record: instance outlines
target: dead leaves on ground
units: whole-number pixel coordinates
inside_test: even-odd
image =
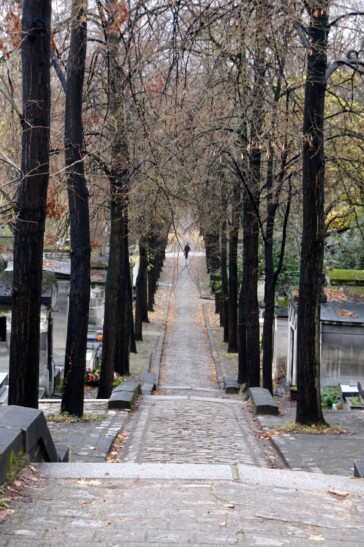
[[[5,518],[9,514],[13,513],[14,511],[11,507],[11,503],[16,500],[24,497],[29,494],[29,490],[39,489],[39,482],[41,479],[36,468],[31,465],[28,465],[19,472],[14,480],[8,486],[3,486],[0,490],[0,520]]]
[[[287,434],[299,434],[322,435],[341,435],[343,434],[350,435],[354,434],[350,432],[347,429],[339,427],[334,427],[322,425],[315,425],[307,426],[295,423],[296,422],[288,422],[277,427],[273,429],[267,429],[257,434],[257,437],[262,440],[269,440],[275,436],[281,436]]]
[[[129,436],[127,432],[123,431],[121,431],[117,435],[107,456],[106,457],[106,462],[111,463],[119,463],[120,461],[120,455],[125,443],[127,440]]]

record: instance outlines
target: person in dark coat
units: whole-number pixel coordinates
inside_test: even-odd
[[[186,261],[188,257],[188,255],[191,249],[189,245],[189,243],[186,243],[185,247],[184,248],[184,254]]]

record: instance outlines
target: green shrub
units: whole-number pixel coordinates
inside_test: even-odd
[[[321,393],[321,404],[323,408],[331,409],[333,404],[338,402],[340,400],[341,396],[341,391],[339,387],[339,386],[335,387],[324,387]]]

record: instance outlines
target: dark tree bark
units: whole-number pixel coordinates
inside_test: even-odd
[[[238,205],[234,200],[232,211],[231,224],[229,242],[229,279],[228,283],[229,287],[228,298],[228,320],[229,324],[228,331],[228,352],[234,353],[238,352],[238,343],[237,320],[238,306],[237,302],[238,298],[238,264],[237,266],[238,248],[239,216],[237,209]]]
[[[302,237],[297,330],[297,391],[298,395],[296,419],[297,423],[308,425],[324,423],[320,397],[320,304],[322,285],[322,273],[325,229],[324,220],[324,191],[325,169],[324,146],[324,110],[326,83],[325,76],[327,65],[328,14],[329,0],[309,4],[310,23],[308,33],[311,42],[307,59],[304,111],[303,178],[303,233]]]
[[[246,324],[240,327],[245,330],[246,339],[244,343],[239,342],[239,352],[245,347],[245,362],[243,366],[246,371],[246,382],[249,387],[255,387],[260,385],[260,379],[259,314],[257,292],[258,278],[259,221],[260,184],[261,180],[261,148],[259,144],[262,132],[264,117],[265,51],[265,42],[264,27],[267,23],[267,2],[264,0],[256,6],[256,17],[264,26],[257,29],[255,54],[253,91],[254,101],[250,123],[250,131],[251,151],[249,160],[250,170],[246,180],[243,197],[244,202],[243,225],[243,257],[244,263],[242,287],[246,292],[242,301],[245,305],[245,311],[241,312]],[[244,361],[244,356],[240,355],[239,360]]]
[[[219,235],[212,233],[206,233],[204,236],[206,254],[206,258],[207,270],[210,275],[212,283],[215,275],[220,266],[219,253]]]
[[[223,328],[224,338],[224,342],[228,342],[228,331],[229,327],[228,316],[228,284],[227,261],[227,238],[226,233],[227,223],[225,219],[222,224],[221,231],[220,239],[221,255],[221,298],[220,323]]]
[[[143,317],[148,317],[147,312],[147,269],[148,265],[147,248],[147,241],[142,237],[139,243],[139,267],[136,282],[136,292],[135,315],[135,335],[137,340],[143,340],[142,335],[142,327]]]
[[[247,278],[247,262],[245,259],[245,247],[243,244],[243,268],[241,284],[239,293],[238,312],[238,384],[246,384],[247,380],[247,353],[246,349],[247,345],[247,338],[246,297],[247,291],[245,286]],[[244,230],[244,213],[245,206],[243,205],[242,221],[243,229]]]
[[[19,189],[16,210],[17,216],[14,241],[14,260],[12,314],[9,377],[9,404],[38,408],[39,370],[40,314],[42,283],[43,242],[45,225],[47,193],[49,174],[50,91],[50,44],[51,0],[24,0],[23,5],[22,32],[22,96],[23,106],[22,135],[22,158],[21,162],[22,178]]]
[[[274,346],[274,328],[275,306],[275,298],[277,281],[282,268],[285,251],[285,246],[288,222],[290,212],[291,196],[291,188],[289,187],[284,218],[282,240],[278,264],[275,270],[274,267],[273,245],[274,237],[274,228],[276,213],[278,208],[279,188],[275,194],[274,200],[269,194],[274,191],[272,187],[273,177],[272,166],[268,166],[267,188],[268,196],[266,226],[264,245],[265,259],[265,296],[264,298],[265,304],[262,343],[263,355],[263,387],[267,389],[272,393],[273,389],[272,380],[272,369]],[[282,177],[284,172],[285,158],[282,163]]]
[[[75,416],[83,416],[85,362],[86,358],[88,322],[90,291],[90,232],[89,221],[88,192],[84,173],[83,144],[82,104],[87,42],[87,25],[86,21],[87,5],[86,0],[73,0],[72,6],[71,23],[72,27],[69,57],[67,67],[67,78],[65,120],[65,158],[70,222],[71,274],[65,364],[61,410]]]
[[[112,137],[111,149],[110,184],[110,247],[108,267],[105,288],[105,301],[103,350],[98,394],[97,398],[108,398],[112,390],[114,371],[124,374],[129,374],[130,328],[130,318],[128,309],[131,292],[128,288],[130,281],[129,254],[128,245],[128,202],[129,156],[126,138],[123,74],[117,59],[119,44],[119,31],[113,20],[114,0],[107,0],[111,7],[110,13],[107,20],[100,2],[98,5],[104,25],[108,59],[108,78],[110,133]]]
[[[147,283],[147,290],[148,302],[147,311],[154,312],[155,297],[154,299],[157,285],[157,278],[158,274],[157,269],[157,260],[156,256],[157,252],[156,243],[156,237],[154,234],[150,234],[148,242],[148,260]]]
[[[256,387],[260,385],[260,366],[259,343],[259,314],[257,293],[258,275],[258,247],[259,229],[257,212],[253,204],[258,203],[259,196],[258,185],[258,179],[253,178],[253,183],[250,188],[250,194],[245,196],[245,203],[243,219],[243,244],[244,250],[243,261],[244,261],[242,286],[245,292],[245,334],[246,338],[245,345],[245,354],[246,382],[249,387]],[[257,151],[251,162],[251,169],[257,178],[260,173],[260,151]],[[241,351],[242,347],[241,345],[238,350]]]
[[[122,313],[122,321],[119,326],[119,332],[118,337],[119,343],[117,347],[117,351],[114,371],[123,376],[129,376],[130,372],[130,351],[131,329],[131,324],[132,318],[130,314],[132,302],[131,301],[131,279],[129,255],[128,232],[129,234],[128,223],[128,214],[127,197],[124,204],[124,220],[123,225],[125,231],[121,242],[122,252],[122,257],[120,274],[122,279],[120,297]],[[127,191],[127,184],[125,184],[125,191]]]

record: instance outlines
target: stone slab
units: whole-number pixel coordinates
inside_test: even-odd
[[[141,383],[144,384],[151,384],[153,385],[153,389],[156,389],[156,380],[157,382],[156,376],[154,373],[148,372],[143,372],[141,376]]]
[[[59,458],[59,462],[64,463],[68,463],[69,461],[69,447],[65,445],[57,444],[56,443],[56,448]]]
[[[0,388],[4,385],[8,383],[8,373],[2,372],[0,372]]]
[[[131,463],[110,464],[74,463],[69,466],[65,466],[58,464],[38,464],[39,471],[44,475],[55,478],[103,478],[116,479],[120,478],[124,479],[191,480],[232,480],[236,478],[234,467],[229,465],[199,464],[187,464]]]
[[[4,426],[10,428],[20,429],[23,434],[23,449],[27,454],[30,461],[46,461],[55,462],[59,461],[57,452],[52,438],[50,434],[46,420],[41,410],[13,405],[8,406],[0,406],[0,426]]]
[[[257,387],[254,388],[249,388],[248,393],[253,406],[254,410],[256,414],[262,414],[279,415],[279,409],[278,405],[274,400],[268,389]]]
[[[238,467],[239,480],[247,484],[266,485],[266,487],[293,489],[299,491],[303,490],[312,491],[326,491],[333,489],[354,494],[364,495],[364,481],[357,481],[352,477],[300,471],[296,471],[255,467],[239,464]]]
[[[142,384],[142,394],[145,395],[151,395],[154,389],[154,385],[149,383],[146,383]]]
[[[9,460],[12,453],[16,455],[23,451],[23,434],[21,430],[17,428],[10,429],[4,426],[0,426],[0,484],[3,484],[6,479],[9,467]]]
[[[238,394],[240,391],[240,386],[237,381],[227,378],[224,382],[224,389],[226,393],[233,394]]]
[[[108,402],[108,409],[131,409],[136,399],[136,394],[132,391],[114,391],[111,396]]]
[[[138,395],[141,394],[141,383],[133,380],[129,380],[131,381],[122,382],[115,388],[113,389],[113,393],[121,391],[133,392],[135,391]]]
[[[355,397],[359,395],[359,382],[358,385],[354,384],[340,384],[340,388],[342,393],[342,395],[346,400],[346,397]]]
[[[364,460],[355,460],[354,463],[354,477],[359,478],[364,478]]]

